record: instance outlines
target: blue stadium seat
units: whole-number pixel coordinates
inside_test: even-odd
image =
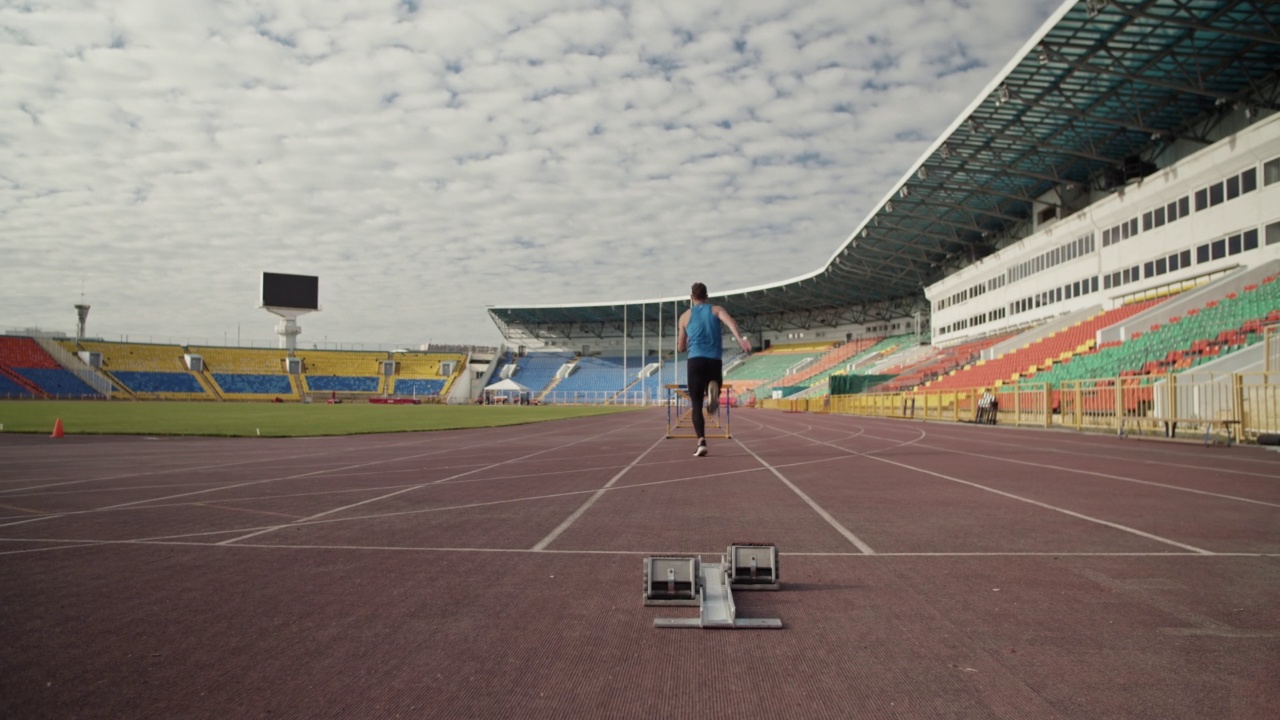
[[[193,376],[187,373],[177,373],[142,371],[122,371],[115,371],[114,376],[130,390],[136,393],[183,393],[206,394],[205,390]]]
[[[102,397],[99,393],[86,384],[72,373],[64,369],[26,368],[15,368],[14,371],[34,384],[48,394],[58,396],[83,397]]]
[[[292,388],[288,377],[284,375],[220,373],[212,373],[213,377],[223,392],[230,393],[261,394],[279,395],[292,393]]]
[[[400,378],[395,381],[393,393],[400,396],[430,396],[437,395],[444,389],[445,381],[441,379],[414,379]]]
[[[11,397],[23,397],[21,398],[31,397],[32,395],[27,389],[13,381],[7,377],[0,375],[0,398]]]
[[[373,393],[378,391],[379,378],[375,376],[345,376],[307,375],[306,380],[309,390],[317,392],[356,392]]]

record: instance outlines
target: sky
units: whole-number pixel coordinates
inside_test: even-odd
[[[819,270],[918,158],[993,79],[1061,3],[1057,0],[366,0],[0,0],[0,331],[33,327],[74,334],[76,302],[91,304],[87,334],[111,340],[276,345],[275,317],[258,307],[262,272],[318,275],[321,311],[301,316],[299,344],[499,343],[502,339],[485,306],[593,303],[684,296],[695,280],[718,292],[779,282]]]

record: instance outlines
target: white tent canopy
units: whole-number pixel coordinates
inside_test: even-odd
[[[484,391],[502,391],[525,392],[530,392],[529,388],[513,380],[508,378],[484,387]]]

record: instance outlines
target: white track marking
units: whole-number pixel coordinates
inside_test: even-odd
[[[588,489],[473,503],[379,513],[339,518],[328,518],[291,524],[287,527],[299,527],[311,525],[356,522],[396,517],[485,507],[498,505],[538,501],[600,492],[600,489]],[[762,472],[764,468],[751,468],[625,485],[608,488],[609,493],[676,483],[688,482],[713,478]],[[138,538],[138,542],[223,535],[269,529],[275,526],[258,526],[231,529]]]
[[[598,489],[577,509],[554,529],[531,548],[534,552],[544,550],[575,522],[606,492],[621,478],[644,459],[650,452],[665,440],[663,436],[639,455],[628,465],[612,477],[605,485]]]
[[[1216,553],[1207,550],[1115,523],[1010,493],[969,481],[880,457],[843,448],[839,446],[823,442],[833,447],[838,448],[851,454],[882,462],[972,487],[1091,522],[1166,544],[1201,554],[1211,555]]]
[[[879,457],[868,456],[872,459],[930,475],[983,490],[1070,516],[1099,524],[1159,542],[1201,554],[1209,555],[1216,554],[1210,551],[1105,520],[1062,508],[968,481]]]
[[[1174,462],[1099,454],[1096,450],[1083,452],[1071,449],[1057,448],[1050,446],[1042,446],[1035,449],[1045,452],[1073,456],[1084,455],[1092,459],[1100,459],[1119,460],[1124,462],[1226,473],[1252,477],[1275,478],[1277,473],[1252,472],[1227,468],[1189,464],[1185,462]],[[1004,447],[1014,447],[1025,448],[1025,445],[997,441],[989,438],[972,437],[937,433],[933,433],[936,438],[966,442],[976,442]],[[1191,459],[1204,459],[1204,455],[1194,455],[1186,453],[1170,453]],[[1232,462],[1236,461],[1257,463],[1262,462],[1246,458],[1233,458]]]
[[[433,553],[547,555],[614,556],[649,556],[676,553],[683,555],[713,555],[723,550],[673,550],[669,548],[646,550],[622,550],[550,549],[538,551],[525,548],[498,548],[430,546],[320,545],[239,543],[235,545],[159,540],[109,540],[1,538],[5,542],[64,543],[55,547],[0,551],[0,555],[6,555],[88,547],[123,546],[177,547],[215,549],[221,551],[248,551],[252,550],[295,551],[426,552]],[[1077,551],[1055,552],[1004,552],[990,551],[986,552],[891,552],[875,553],[874,558],[1021,557],[1092,558],[1145,557],[1167,559],[1195,559],[1206,562],[1228,558],[1280,558],[1280,553],[1255,553],[1227,552],[1208,555],[1188,552],[1081,552]],[[821,552],[787,551],[787,557],[832,558],[865,558],[870,556],[861,552]]]
[[[390,493],[312,515],[287,524],[274,526],[223,541],[217,544],[227,545],[296,525],[307,523],[344,511],[404,494],[420,488],[442,483],[496,467],[499,467],[524,460],[557,450],[600,438],[623,428],[616,428],[598,434],[553,447],[539,450],[520,456],[474,469],[428,483],[424,483],[406,488]]]
[[[244,460],[208,465],[174,468],[149,472],[131,473],[74,480],[20,488],[0,489],[0,495],[44,488],[121,479],[127,478],[190,472],[264,463],[276,464],[296,459],[310,459],[329,454],[344,454],[350,450],[336,450],[335,451],[294,455],[281,458],[272,457],[268,458]],[[422,444],[421,442],[400,442],[362,447],[359,451],[374,450],[405,445]],[[295,438],[288,440],[295,441],[310,438]]]
[[[874,550],[844,526],[790,481],[776,468],[764,460],[752,450],[740,441],[737,442],[740,446],[781,481],[815,511],[822,518],[847,540],[865,554],[875,554]]]
[[[1280,504],[1186,487],[1093,471],[1055,465],[1015,459],[998,455],[975,453],[933,445],[919,446],[944,452],[1004,462],[1108,479],[1229,500],[1272,507],[1280,507]],[[1152,461],[1138,461],[1141,462],[1201,470],[1218,470],[1215,468],[1206,468],[1168,463],[1156,463]],[[866,437],[886,440],[890,439],[867,435]],[[948,437],[952,440],[963,440],[962,438]],[[860,455],[870,455],[876,451],[871,451]],[[1253,473],[1241,473],[1249,475],[1257,475]]]

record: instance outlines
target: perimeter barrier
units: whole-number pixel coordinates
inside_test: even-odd
[[[761,408],[797,412],[816,412],[946,422],[976,422],[982,394],[991,390],[995,398],[997,424],[1019,427],[1063,428],[1087,432],[1111,432],[1123,435],[1159,435],[1203,438],[1206,442],[1224,440],[1228,443],[1280,433],[1280,371],[1244,373],[1193,373],[1116,377],[1066,381],[1056,384],[1031,382],[953,390],[870,393],[761,401]]]

